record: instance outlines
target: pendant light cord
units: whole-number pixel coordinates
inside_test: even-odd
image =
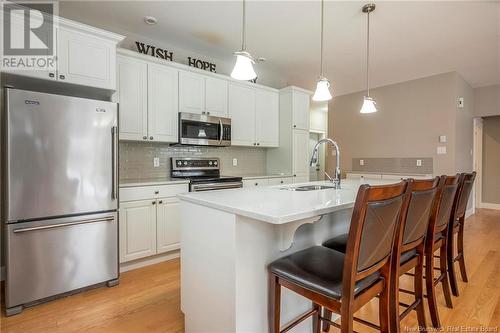
[[[323,28],[324,22],[323,24],[324,12],[324,0],[322,0],[321,3],[321,31],[320,50],[320,75],[322,79],[323,77],[323,34],[324,26]]]
[[[247,1],[243,0],[242,21],[242,51],[245,51],[246,49],[246,2]]]
[[[369,73],[369,65],[370,45],[370,12],[368,12],[367,15],[367,35],[366,54],[367,54],[366,59],[366,67],[367,87],[367,97],[371,96],[370,95],[370,83],[369,78],[370,80]]]

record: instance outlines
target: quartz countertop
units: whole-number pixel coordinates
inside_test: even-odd
[[[124,179],[119,182],[121,188],[127,187],[148,186],[166,185],[179,184],[188,184],[190,180],[184,179],[165,177],[161,178],[153,178],[131,179]]]
[[[185,201],[231,213],[274,224],[283,224],[353,207],[359,186],[363,183],[358,180],[342,180],[342,189],[331,189],[307,191],[297,191],[287,190],[287,188],[308,184],[332,186],[330,182],[323,181],[289,185],[245,188],[205,192],[192,192],[178,195],[179,199]],[[370,180],[362,182],[376,185],[394,183],[394,180]]]

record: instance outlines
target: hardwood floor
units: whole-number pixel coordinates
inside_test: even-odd
[[[99,288],[26,309],[19,315],[6,318],[2,309],[0,329],[1,333],[18,333],[49,332],[54,333],[83,332],[183,332],[183,316],[180,310],[180,260],[166,262],[121,274],[120,286],[109,288]],[[438,299],[441,318],[445,332],[487,332],[483,331],[460,330],[460,327],[472,327],[497,328],[489,332],[500,332],[500,211],[488,210],[479,210],[476,215],[467,219],[465,237],[467,267],[470,281],[466,284],[459,279],[460,298],[453,297],[454,309],[446,309],[441,292],[438,287]],[[377,323],[378,310],[376,299],[355,315]],[[413,312],[402,323],[402,332],[416,332],[416,316]],[[368,333],[375,331],[367,327],[356,324],[355,331]],[[410,280],[403,276],[401,284],[406,288],[412,288]],[[410,296],[402,294],[402,301],[408,302]],[[334,327],[330,332],[339,332]],[[431,319],[427,313],[427,323]],[[454,331],[449,327],[459,327]]]

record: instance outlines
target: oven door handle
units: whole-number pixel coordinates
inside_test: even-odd
[[[220,137],[219,140],[219,144],[220,146],[223,140],[223,124],[221,119],[219,117],[219,123],[220,129],[219,133]]]
[[[232,189],[236,188],[240,188],[244,185],[243,184],[242,182],[229,182],[225,183],[217,183],[199,184],[195,184],[191,186],[191,188],[192,192],[196,192],[213,190]]]

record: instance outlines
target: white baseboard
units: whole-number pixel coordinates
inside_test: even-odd
[[[500,204],[490,203],[486,203],[482,202],[484,203],[480,203],[480,208],[492,209],[499,210],[500,210]]]
[[[466,210],[465,218],[467,218],[473,215],[474,213],[474,208],[469,208],[471,209]]]
[[[180,250],[175,250],[177,251],[173,251],[158,255],[123,263],[120,264],[120,274],[127,271],[132,270],[151,265],[170,260],[175,259],[180,257]]]

